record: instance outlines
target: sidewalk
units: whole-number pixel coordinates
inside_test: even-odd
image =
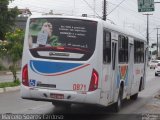
[[[12,91],[16,91],[20,90],[20,86],[16,86],[14,87],[10,87],[0,88],[0,93],[11,92]]]
[[[13,80],[13,76],[11,72],[7,71],[0,71],[0,83],[3,82],[12,82]],[[12,91],[16,91],[20,89],[20,86],[14,86],[16,87],[12,87],[0,88],[0,93],[2,93]],[[20,79],[21,74],[20,73],[22,72],[18,71],[17,73],[17,77]]]
[[[8,71],[0,71],[0,76],[3,75],[12,75],[12,72]],[[21,72],[22,71],[17,71],[17,74],[20,74]]]
[[[0,71],[0,82],[12,82],[13,80],[13,76],[11,72],[7,71]],[[20,80],[21,76],[20,71],[17,72],[17,76]]]

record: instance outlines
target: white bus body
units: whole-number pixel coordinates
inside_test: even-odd
[[[143,90],[145,85],[146,57],[146,43],[143,38],[138,34],[126,32],[120,29],[115,25],[110,24],[102,20],[93,18],[75,17],[53,16],[31,16],[28,20],[25,35],[22,63],[22,73],[21,96],[24,99],[44,101],[49,101],[54,104],[61,103],[69,104],[74,103],[90,104],[106,106],[115,103],[117,108],[119,109],[122,99],[132,97],[130,98],[136,99],[139,91]]]

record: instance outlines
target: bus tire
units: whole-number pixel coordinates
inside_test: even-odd
[[[136,100],[138,97],[138,93],[135,94],[131,96],[130,97],[131,100]]]
[[[117,101],[114,105],[115,112],[119,112],[122,106],[122,100],[123,94],[123,90],[122,85],[119,90],[119,93]]]
[[[139,87],[139,91],[142,91],[142,81],[143,79],[142,76],[140,82]]]

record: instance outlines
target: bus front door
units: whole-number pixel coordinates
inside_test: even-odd
[[[133,71],[134,57],[134,48],[133,44],[129,43],[129,61],[128,65],[129,63],[128,68],[128,80],[127,93],[128,98],[131,94],[132,90],[132,89],[134,82],[134,76]]]
[[[111,76],[112,74],[111,79],[111,99],[110,97],[111,101],[111,102],[115,102],[114,101],[116,90],[116,86],[117,72],[118,62],[117,57],[118,59],[117,54],[118,50],[117,52],[118,48],[117,50],[117,41],[113,41],[112,39],[112,49],[111,47],[112,51],[111,49],[112,53],[111,51],[112,55],[112,59],[111,64],[112,65],[111,70]]]

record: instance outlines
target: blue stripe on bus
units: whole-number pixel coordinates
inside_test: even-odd
[[[75,63],[71,63],[57,62],[53,62],[41,61],[31,60],[30,62],[30,66],[33,71],[36,72],[47,74],[57,73],[62,72],[73,69],[82,65],[84,64]]]
[[[116,87],[119,88],[120,84],[120,73],[118,71],[117,78],[117,83]]]
[[[128,86],[128,69],[127,67],[127,72],[125,78],[125,86]]]

